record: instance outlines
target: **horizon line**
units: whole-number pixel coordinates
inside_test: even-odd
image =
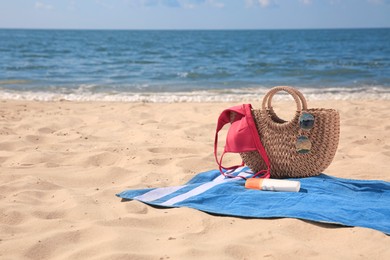
[[[69,30],[92,31],[240,31],[273,30],[344,30],[375,29],[390,29],[390,27],[324,27],[302,28],[222,28],[175,28],[146,28],[142,29],[138,28],[42,28],[31,28],[25,27],[27,28],[19,27],[0,27],[0,30]]]

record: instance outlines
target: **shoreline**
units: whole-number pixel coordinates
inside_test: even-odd
[[[58,92],[32,91],[22,91],[0,90],[0,100],[52,101],[67,101],[86,102],[90,101],[105,102],[126,102],[135,103],[139,102],[154,103],[179,103],[192,102],[199,103],[240,102],[259,101],[269,89],[261,87],[257,88],[227,89],[212,89],[208,90],[155,92],[151,91],[144,92],[140,91],[134,92],[92,92],[88,90],[94,86],[85,86],[73,90],[69,90],[65,93]],[[373,87],[350,88],[346,87],[310,88],[298,88],[308,100],[390,100],[390,88],[384,87]],[[289,95],[277,95],[275,100],[286,100],[290,99]]]
[[[390,257],[390,237],[378,231],[356,227],[347,227],[288,218],[272,219],[248,219],[215,216],[187,208],[159,209],[134,201],[122,202],[114,195],[126,189],[183,185],[197,173],[217,168],[213,155],[214,134],[218,116],[224,109],[244,102],[185,103],[101,102],[0,100],[0,195],[0,258],[19,258],[46,259],[50,258],[81,259],[89,258],[110,259],[130,258],[139,259],[243,259],[262,258],[285,259],[295,254],[298,258],[341,259],[354,259],[358,258],[385,259]],[[325,174],[343,178],[390,181],[388,172],[390,155],[390,101],[382,100],[314,100],[308,98],[309,107],[335,108],[340,112],[341,122],[340,142],[335,158]],[[276,112],[287,120],[295,108],[294,101],[281,101],[274,104]],[[260,108],[260,102],[255,101],[254,108]],[[227,157],[226,163],[238,159]],[[219,145],[223,145],[222,134]]]

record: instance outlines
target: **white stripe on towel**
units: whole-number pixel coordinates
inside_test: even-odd
[[[156,200],[161,198],[172,193],[176,192],[176,191],[181,189],[182,188],[187,186],[185,185],[181,185],[183,186],[175,186],[169,187],[157,188],[155,189],[138,196],[134,197],[135,200],[139,200],[141,201],[148,202]]]
[[[235,181],[240,180],[237,178],[227,178],[229,179],[224,179],[216,181],[209,182],[201,185],[183,194],[176,196],[161,204],[161,205],[166,206],[171,206],[177,203],[185,200],[189,198],[200,194],[220,184],[230,181]],[[236,176],[241,176],[246,177],[252,175],[252,174],[247,173],[243,172],[239,174]]]

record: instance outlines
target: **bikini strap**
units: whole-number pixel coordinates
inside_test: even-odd
[[[220,159],[217,154],[218,146],[218,133],[226,124],[231,123],[230,116],[230,112],[236,112],[233,110],[242,110],[244,107],[244,115],[240,114],[245,118],[250,130],[256,149],[260,155],[263,159],[267,167],[267,170],[262,170],[254,174],[253,177],[270,178],[270,163],[266,151],[261,142],[259,135],[257,131],[256,125],[251,112],[252,108],[251,104],[243,104],[241,108],[235,107],[228,109],[224,110],[221,114],[218,120],[215,137],[214,146],[214,153],[215,159],[219,167],[221,174],[227,177],[237,177],[228,174],[225,172],[230,170],[234,170],[245,165],[244,161],[242,161],[241,165],[237,165],[229,167],[222,167],[222,161],[224,156],[226,152],[226,145]],[[246,178],[239,176],[242,178],[246,179]]]

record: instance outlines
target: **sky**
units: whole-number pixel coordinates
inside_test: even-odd
[[[10,1],[0,0],[0,28],[35,28],[58,29],[301,29],[324,28],[372,28],[383,27],[390,28],[390,0],[77,0],[14,0]]]

